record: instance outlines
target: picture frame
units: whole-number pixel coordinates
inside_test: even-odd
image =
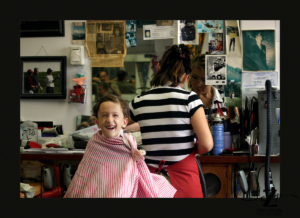
[[[66,99],[66,66],[67,56],[22,56],[20,62],[21,66],[20,77],[21,75],[20,94],[20,99]],[[36,68],[38,68],[37,77],[36,74]]]
[[[38,20],[34,21],[30,21],[22,20],[20,23],[20,37],[61,37],[65,36],[64,20],[44,21],[40,21]]]

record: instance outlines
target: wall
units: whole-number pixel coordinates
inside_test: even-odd
[[[38,121],[53,121],[53,125],[62,124],[64,132],[74,132],[76,124],[76,116],[81,115],[87,115],[91,114],[92,107],[91,98],[91,87],[88,86],[91,84],[91,66],[90,61],[85,48],[85,65],[82,66],[70,65],[70,51],[72,36],[72,22],[76,22],[71,20],[65,20],[65,37],[48,37],[26,38],[20,38],[20,56],[67,56],[67,65],[66,86],[69,88],[77,84],[71,80],[75,77],[76,71],[86,71],[86,78],[83,83],[87,85],[87,93],[86,104],[76,104],[68,103],[68,99],[21,99],[20,102],[21,120],[23,121],[27,120]]]
[[[29,38],[20,38],[20,56],[67,56],[67,89],[76,84],[72,80],[74,77],[76,71],[85,71],[87,74],[84,84],[87,84],[88,91],[87,94],[86,104],[70,104],[67,99],[24,99],[20,100],[21,120],[46,121],[53,121],[54,124],[62,124],[65,132],[71,132],[75,131],[76,120],[76,116],[81,115],[89,115],[92,109],[91,94],[91,90],[89,86],[91,83],[91,73],[90,60],[88,57],[87,52],[85,52],[85,66],[78,66],[70,65],[70,61],[71,31],[72,20],[65,20],[65,37],[51,37]],[[280,48],[279,21],[275,21],[241,20],[241,30],[262,29],[276,29],[276,68],[280,74],[280,66]],[[166,46],[172,45],[173,39],[162,39],[155,42],[155,50],[158,55],[158,61],[161,58]],[[280,168],[279,164],[269,164],[272,171],[274,184],[278,194],[280,192]],[[261,189],[261,196],[264,196],[264,168],[262,168],[259,177],[259,181]],[[254,166],[258,168],[264,164],[255,164]],[[249,164],[243,164],[242,166],[246,168]],[[204,45],[207,45],[207,41],[204,41]],[[43,45],[45,49],[41,49]]]

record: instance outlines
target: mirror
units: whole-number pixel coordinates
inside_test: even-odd
[[[82,115],[78,115],[80,116],[77,116],[76,120],[76,124],[75,131],[83,129],[91,126],[96,125],[96,117],[94,116]]]
[[[150,89],[150,83],[153,73],[153,69],[156,69],[156,64],[162,56],[166,49],[174,44],[172,38],[168,39],[152,40],[143,40],[143,26],[140,21],[137,21],[136,35],[137,43],[137,47],[128,47],[126,56],[124,58],[124,67],[112,68],[108,68],[92,67],[92,106],[105,94],[114,94],[119,96],[129,102],[137,95],[142,94]],[[156,20],[151,22],[155,24]],[[148,24],[144,20],[144,24]],[[108,85],[103,84],[104,82]]]

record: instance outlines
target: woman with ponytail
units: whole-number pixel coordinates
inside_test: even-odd
[[[165,52],[157,67],[157,73],[153,75],[151,82],[151,89],[147,92],[141,95],[135,97],[129,105],[130,109],[130,116],[128,125],[126,129],[131,130],[133,125],[129,126],[135,122],[139,125],[142,138],[143,150],[146,150],[145,161],[151,173],[164,174],[168,176],[171,184],[176,188],[175,198],[202,198],[203,196],[195,154],[204,154],[211,150],[213,146],[213,142],[204,111],[204,106],[198,95],[192,91],[187,91],[182,88],[184,84],[187,80],[192,70],[190,55],[187,46],[181,44],[180,46],[174,45]],[[194,131],[198,136],[198,144],[194,145]]]

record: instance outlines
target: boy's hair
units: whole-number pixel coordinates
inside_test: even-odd
[[[154,74],[150,84],[152,86],[162,86],[166,84],[169,80],[172,84],[169,86],[173,87],[177,87],[179,83],[181,83],[180,79],[185,72],[188,76],[190,74],[191,70],[191,63],[190,52],[187,46],[181,44],[178,46],[179,45],[174,45],[169,49],[165,52],[162,58],[159,62],[160,66],[160,70],[155,74]]]
[[[123,114],[125,118],[129,118],[129,106],[127,101],[117,96],[110,94],[104,96],[94,105],[93,110],[93,116],[95,116],[98,120],[98,112],[100,108],[100,105],[104,102],[110,101],[112,102],[119,103],[122,109]]]

